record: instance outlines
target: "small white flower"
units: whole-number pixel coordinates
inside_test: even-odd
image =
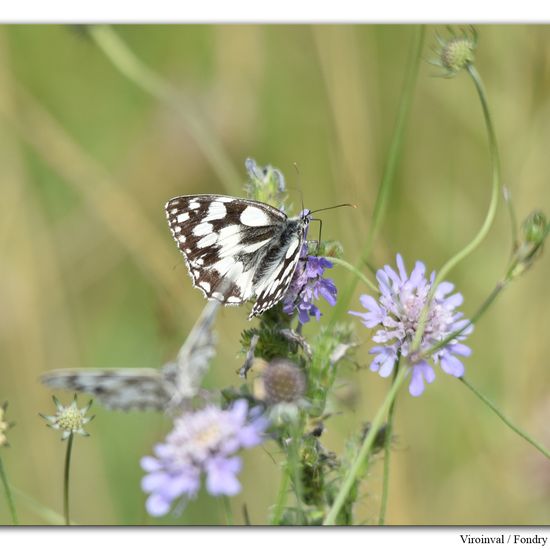
[[[54,395],[52,397],[57,409],[57,414],[48,416],[40,413],[40,415],[48,422],[48,426],[57,430],[62,430],[62,440],[67,439],[73,433],[84,436],[90,436],[82,427],[91,421],[95,416],[85,417],[92,404],[92,400],[84,407],[80,409],[77,406],[77,395],[75,394],[73,400],[69,406],[65,407],[61,403]]]

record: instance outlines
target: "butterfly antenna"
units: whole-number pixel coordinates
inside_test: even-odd
[[[332,209],[334,209],[342,207],[348,207],[357,208],[357,205],[349,203],[345,203],[333,206],[315,210],[309,213],[311,214]]]
[[[303,213],[304,209],[304,205],[303,194],[302,190],[298,187],[296,190],[300,193],[301,201],[301,210]],[[293,165],[299,180],[300,175],[300,171],[298,165],[299,164],[295,161],[294,160]]]

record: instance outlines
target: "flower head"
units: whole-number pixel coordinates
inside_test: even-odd
[[[56,414],[50,416],[39,414],[49,423],[48,426],[57,430],[62,430],[62,440],[67,439],[71,434],[75,433],[84,436],[90,436],[82,427],[95,418],[95,414],[90,417],[85,417],[92,404],[92,400],[84,407],[80,409],[77,406],[77,395],[75,394],[73,400],[69,406],[65,407],[61,403],[54,395],[52,397],[57,409]]]
[[[466,68],[474,63],[475,55],[475,50],[477,46],[477,34],[474,28],[470,27],[469,32],[463,29],[462,34],[457,35],[453,29],[449,28],[451,34],[451,38],[445,39],[439,36],[437,38],[439,45],[436,51],[437,59],[431,61],[432,64],[442,68],[445,72],[441,76],[448,78],[454,77],[457,73]]]
[[[222,410],[216,406],[210,405],[198,411],[185,413],[175,420],[173,429],[166,438],[165,442],[156,445],[154,449],[156,456],[147,456],[141,459],[141,467],[147,472],[142,481],[142,489],[149,494],[146,504],[147,511],[154,516],[165,515],[169,510],[173,501],[182,497],[194,498],[200,487],[201,474],[206,475],[206,489],[212,495],[236,495],[242,488],[237,478],[242,466],[241,458],[235,455],[240,449],[256,446],[262,442],[264,432],[267,427],[267,420],[255,410],[248,411],[248,401],[241,399],[234,402],[230,409]]]
[[[271,404],[284,403],[294,403],[299,401],[304,396],[306,388],[306,379],[303,370],[299,368],[292,361],[282,358],[272,359],[262,374],[263,387],[265,391],[266,401]]]
[[[515,244],[507,277],[510,281],[522,274],[531,267],[534,262],[542,253],[544,242],[550,230],[550,224],[542,211],[536,210],[531,213],[524,221],[521,227],[520,238]]]
[[[297,310],[299,320],[303,325],[313,317],[319,320],[321,316],[321,312],[313,302],[322,297],[333,307],[336,303],[337,288],[331,278],[323,278],[325,270],[333,267],[332,263],[323,257],[308,255],[308,245],[304,242],[300,259],[287,292],[283,301],[283,311],[291,316]]]
[[[270,204],[280,209],[284,205],[285,193],[285,182],[284,177],[281,171],[269,165],[263,167],[257,165],[255,159],[247,158],[245,162],[245,166],[248,174],[249,180],[245,188],[249,198]]]
[[[4,446],[8,448],[9,444],[7,438],[6,433],[13,425],[13,422],[7,422],[5,416],[6,411],[7,407],[7,402],[0,406],[0,447]]]
[[[464,373],[464,366],[456,356],[469,356],[472,349],[459,342],[472,332],[473,326],[456,309],[464,301],[460,293],[451,294],[455,286],[448,282],[443,282],[439,284],[429,306],[422,339],[415,355],[420,358],[416,361],[411,356],[411,344],[417,329],[420,316],[426,304],[435,276],[433,271],[428,281],[425,276],[426,266],[418,260],[409,277],[407,273],[402,257],[398,253],[397,258],[398,274],[388,264],[377,272],[380,294],[378,301],[365,294],[359,299],[368,312],[348,312],[361,318],[364,325],[369,328],[379,327],[372,340],[379,345],[371,348],[370,353],[375,355],[370,368],[384,377],[389,376],[392,372],[398,356],[408,357],[413,363],[409,392],[416,397],[424,391],[424,382],[431,383],[435,378],[435,373],[432,367],[423,357],[426,352],[457,330],[465,329],[461,334],[430,355],[433,363],[439,364],[443,371],[456,377],[461,377]]]

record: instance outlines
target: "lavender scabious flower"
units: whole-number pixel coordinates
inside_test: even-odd
[[[425,276],[426,266],[418,260],[409,278],[402,257],[398,253],[397,258],[398,274],[388,264],[377,272],[380,294],[378,301],[367,295],[361,295],[360,302],[369,311],[365,312],[348,312],[361,318],[364,325],[369,328],[379,327],[372,340],[379,345],[372,348],[370,353],[375,355],[370,367],[371,371],[378,372],[383,377],[388,377],[392,372],[398,356],[408,357],[421,313],[425,305],[435,277],[433,271],[428,281]],[[421,355],[455,331],[467,327],[462,334],[431,355],[432,361],[440,366],[445,373],[460,378],[464,373],[464,366],[456,356],[470,356],[471,348],[459,342],[472,332],[473,328],[460,312],[454,310],[464,302],[461,293],[450,294],[455,286],[448,282],[443,282],[438,285],[429,308],[422,338],[417,353]],[[423,358],[412,364],[412,373],[409,389],[410,394],[418,397],[424,390],[424,382],[431,383],[435,380],[435,373],[431,365]]]
[[[185,413],[175,420],[173,429],[166,438],[165,442],[156,445],[154,449],[156,456],[142,457],[141,466],[147,473],[142,480],[142,488],[146,493],[150,493],[146,503],[147,512],[153,516],[161,516],[169,511],[173,501],[182,497],[187,499],[194,498],[199,490],[202,474],[206,475],[206,489],[212,495],[234,495],[240,492],[241,486],[237,478],[242,466],[241,458],[234,455],[242,448],[252,447],[261,443],[268,421],[255,409],[249,411],[247,401],[242,399],[233,403],[231,409],[223,410],[211,404],[201,410]]]
[[[304,243],[299,262],[288,290],[283,301],[283,311],[290,316],[297,310],[300,323],[304,324],[314,317],[319,320],[321,316],[321,312],[313,302],[321,296],[333,307],[336,302],[337,288],[331,278],[323,278],[324,270],[334,267],[331,262],[322,257],[308,255],[308,245]]]

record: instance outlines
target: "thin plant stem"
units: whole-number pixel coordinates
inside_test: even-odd
[[[303,524],[305,517],[302,507],[303,491],[301,476],[301,466],[299,453],[301,434],[300,425],[293,423],[291,430],[291,440],[288,451],[288,456],[289,460],[288,465],[290,469],[290,476],[292,480],[297,503],[297,507]]]
[[[233,515],[231,505],[231,503],[228,497],[229,496],[224,495],[222,498],[225,515],[226,521],[226,525],[230,526],[234,524]]]
[[[376,293],[380,292],[379,291],[378,287],[363,273],[356,267],[351,264],[340,258],[330,257],[324,257],[329,261],[337,265],[344,267],[350,271],[351,273],[355,274],[357,278],[362,280],[370,289]]]
[[[546,458],[550,459],[550,451],[535,440],[520,428],[518,427],[500,411],[497,408],[489,399],[478,390],[468,381],[464,378],[460,378],[467,388],[469,389],[486,405],[510,428],[517,434],[543,454]]]
[[[423,357],[428,357],[444,347],[451,341],[462,334],[466,329],[476,323],[491,305],[500,293],[507,286],[508,282],[507,280],[502,280],[497,283],[493,290],[464,327],[454,331],[445,338],[420,355]]]
[[[64,517],[59,513],[44,505],[16,487],[12,486],[13,491],[17,496],[18,500],[32,510],[50,524],[55,525],[63,525],[65,521]]]
[[[4,487],[6,499],[10,512],[13,525],[19,525],[18,519],[12,493],[10,487],[4,468],[3,463],[1,456],[0,457],[0,476],[2,483]]]
[[[517,241],[517,219],[514,208],[512,200],[511,192],[507,186],[503,185],[502,188],[504,201],[507,208],[510,219],[512,244],[515,244]]]
[[[411,352],[417,351],[422,340],[430,304],[438,286],[451,270],[461,261],[474,251],[486,237],[495,218],[501,186],[500,160],[495,130],[489,108],[486,93],[481,78],[474,65],[468,65],[467,71],[474,83],[481,104],[488,137],[492,170],[492,186],[490,202],[485,219],[479,231],[470,242],[444,264],[437,274],[430,290],[424,307],[419,317],[416,331],[411,344]]]
[[[71,459],[73,441],[75,433],[71,432],[68,439],[65,459],[64,480],[64,497],[63,501],[64,505],[64,510],[65,524],[70,526],[69,509],[69,478]]]
[[[385,521],[389,490],[390,464],[391,454],[391,442],[392,438],[395,409],[397,399],[394,399],[390,405],[388,415],[386,426],[386,435],[384,443],[384,454],[383,479],[381,503],[378,525],[384,525]],[[394,367],[393,382],[398,375],[399,369],[400,358],[398,358]]]
[[[290,471],[287,463],[282,470],[282,475],[277,496],[275,507],[270,523],[273,525],[279,525],[281,520],[283,511],[285,506],[288,495],[288,491],[290,480]]]
[[[372,220],[354,276],[347,287],[333,313],[334,321],[348,306],[359,279],[357,272],[360,272],[360,268],[368,259],[372,251],[373,244],[378,234],[387,210],[387,204],[390,197],[402,150],[406,126],[411,106],[420,63],[425,30],[423,24],[415,28],[410,54],[407,63],[407,69],[401,94],[397,118],[390,145],[386,162],[374,206]]]
[[[141,61],[110,27],[103,25],[92,25],[87,30],[95,43],[119,71],[143,90],[171,106],[180,116],[185,124],[188,131],[212,166],[224,187],[229,192],[241,185],[241,179],[219,140],[215,136],[207,127],[203,120],[196,112],[196,108],[188,97],[149,68]]]
[[[400,370],[393,383],[382,404],[378,410],[372,422],[366,437],[342,484],[333,504],[325,518],[324,525],[335,525],[339,513],[345,503],[350,491],[358,477],[360,471],[371,450],[378,431],[382,425],[391,405],[395,399],[398,391],[401,385],[409,374],[409,368],[405,365]]]

